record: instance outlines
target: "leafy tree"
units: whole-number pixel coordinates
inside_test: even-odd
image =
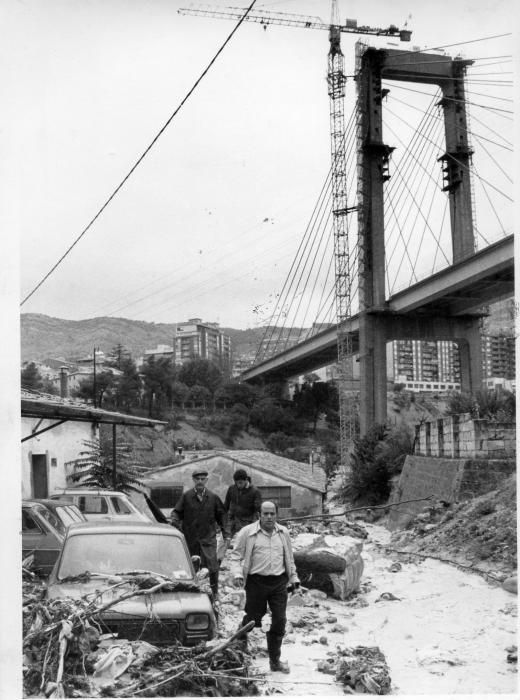
[[[183,409],[188,398],[190,390],[188,386],[182,382],[176,380],[173,381],[171,389],[173,402],[178,405]]]
[[[290,409],[282,408],[278,402],[273,399],[265,398],[255,404],[250,414],[250,424],[265,433],[271,433],[279,431],[290,434],[296,430],[296,421]]]
[[[515,394],[506,390],[498,389],[477,391],[474,396],[468,393],[454,393],[450,395],[446,411],[447,415],[455,415],[465,413],[469,413],[473,419],[486,418],[491,420],[508,421],[514,421],[516,413],[516,403]]]
[[[98,408],[102,406],[105,399],[109,401],[112,397],[112,393],[115,386],[115,378],[113,374],[110,370],[105,370],[96,374],[95,389],[94,386],[94,377],[90,376],[81,381],[75,393],[75,396],[84,400],[92,400]]]
[[[138,405],[142,388],[142,382],[135,363],[130,356],[123,356],[120,363],[121,375],[117,377],[115,384],[115,402],[117,407],[123,407],[126,411],[130,411],[130,407]]]
[[[43,381],[40,373],[35,363],[30,361],[21,371],[21,387],[30,390],[41,391],[43,387]]]
[[[189,399],[194,407],[202,404],[205,409],[208,402],[211,400],[212,396],[210,391],[207,387],[199,385],[193,385],[189,390]]]
[[[154,356],[150,356],[146,361],[141,371],[143,376],[145,400],[148,406],[148,414],[150,418],[154,413],[161,414],[161,409],[168,405],[171,409],[173,402],[173,397],[172,388],[175,377],[175,368],[169,358],[160,358],[156,360]]]
[[[113,476],[113,447],[112,440],[107,434],[96,440],[83,440],[84,449],[80,453],[80,457],[76,463],[76,471],[71,475],[70,479],[73,483],[80,482],[83,487],[113,489],[124,492],[135,491],[139,492],[144,485],[140,479],[144,470],[136,464],[131,445],[124,442],[116,442],[116,469],[115,480]]]
[[[282,454],[289,448],[293,447],[295,443],[294,438],[281,431],[270,433],[265,440],[265,443],[269,450],[276,453]]]
[[[222,383],[222,374],[219,368],[209,360],[195,358],[183,364],[178,373],[178,379],[189,387],[192,387],[196,385],[204,387],[209,390],[211,397]]]
[[[386,462],[382,456],[380,448],[387,436],[387,430],[385,426],[376,424],[363,436],[354,440],[354,449],[351,455],[350,468],[338,493],[338,499],[347,502],[360,503],[364,505],[377,505],[383,503],[388,499],[390,492],[390,481],[391,475]]]
[[[113,347],[108,356],[106,361],[106,365],[112,367],[122,370],[124,361],[130,357],[130,352],[120,343],[119,343]]]
[[[218,388],[215,393],[215,401],[224,405],[224,407],[232,406],[239,404],[246,406],[248,408],[252,408],[253,405],[258,396],[258,390],[246,383],[229,382]]]

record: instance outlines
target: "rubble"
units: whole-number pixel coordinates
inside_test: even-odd
[[[23,612],[23,684],[24,696],[71,697],[99,697],[107,694],[117,697],[127,697],[137,693],[142,696],[209,695],[231,696],[252,695],[259,693],[256,684],[249,676],[251,658],[245,651],[232,643],[233,637],[224,642],[217,640],[191,648],[183,647],[178,643],[159,648],[142,641],[131,641],[100,634],[96,618],[104,607],[86,598],[45,600],[42,596],[43,586],[42,582],[26,583],[24,587]],[[153,582],[148,578],[143,583],[153,588]]]
[[[391,680],[385,657],[378,647],[370,647],[358,646],[353,648],[344,648],[338,647],[336,652],[329,652],[330,656],[327,660],[319,662],[317,668],[321,672],[334,675],[336,681],[343,683],[345,687],[345,692],[365,693],[378,695],[389,694],[391,689]]]

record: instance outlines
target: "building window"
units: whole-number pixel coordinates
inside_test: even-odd
[[[165,509],[173,509],[183,494],[183,488],[182,484],[170,484],[172,485],[167,485],[151,487],[150,496],[151,500],[160,508]]]
[[[291,487],[281,486],[259,486],[263,501],[272,501],[280,508],[291,508]]]

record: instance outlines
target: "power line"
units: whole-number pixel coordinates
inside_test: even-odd
[[[66,251],[32,290],[22,301],[20,307],[32,296],[51,275],[88,231],[118,193],[150,151],[162,135],[201,82],[243,22],[257,1],[253,0],[233,29],[215,54],[199,77],[192,86],[179,105],[171,115],[129,171],[95,215],[75,240]]]

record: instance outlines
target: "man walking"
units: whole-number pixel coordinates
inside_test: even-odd
[[[227,546],[229,546],[230,538],[225,510],[221,500],[217,495],[207,489],[208,472],[203,469],[198,469],[192,475],[194,487],[183,494],[171,513],[172,525],[183,531],[191,555],[201,556],[201,565],[208,568],[211,588],[215,597],[218,592],[218,575],[219,565],[217,557],[217,545],[216,532],[217,524],[220,529]]]
[[[232,536],[243,527],[253,522],[257,519],[261,504],[261,494],[258,488],[252,485],[245,469],[239,469],[233,474],[233,479],[235,483],[228,488],[224,502],[224,506],[227,513]]]
[[[285,632],[288,591],[299,587],[300,583],[297,576],[292,547],[288,530],[276,522],[277,509],[274,503],[267,501],[261,504],[259,521],[245,526],[239,531],[231,557],[231,561],[234,568],[234,581],[236,586],[241,587],[245,584],[246,598],[245,615],[242,621],[242,627],[253,619],[256,627],[261,627],[261,621],[269,606],[272,618],[271,626],[266,636],[271,671],[280,671],[286,673],[290,671],[288,664],[280,660],[282,640]]]

